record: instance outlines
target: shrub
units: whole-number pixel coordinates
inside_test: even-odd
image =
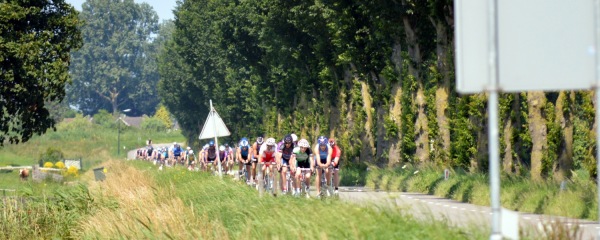
[[[115,128],[117,123],[116,124],[115,119],[107,110],[101,109],[100,111],[93,116],[93,122],[99,125],[103,126],[107,128]]]
[[[55,165],[51,162],[45,162],[44,164],[44,168],[53,168],[54,166]]]
[[[45,152],[40,155],[40,161],[45,163],[50,162],[50,163],[57,162],[63,159],[64,154],[63,154],[61,150],[56,148],[50,147],[48,147]]]
[[[77,114],[73,120],[73,121],[66,123],[68,122],[62,122],[57,125],[57,130],[61,131],[68,130],[74,130],[85,129],[90,127],[92,123],[89,121],[89,117],[85,117],[81,114]]]
[[[141,128],[145,130],[151,131],[164,132],[168,128],[163,121],[156,117],[151,117],[149,118],[144,118],[144,119],[141,124]]]

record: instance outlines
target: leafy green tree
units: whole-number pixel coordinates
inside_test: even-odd
[[[70,58],[70,52],[80,48],[82,41],[79,26],[78,12],[70,5],[61,0],[45,0],[27,1],[5,0],[0,2],[0,146],[7,140],[12,143],[26,142],[35,134],[42,134],[49,128],[54,128],[55,122],[47,108],[46,102],[61,102],[65,95],[65,86],[70,80],[69,72]]]
[[[112,113],[116,114],[119,108],[130,108],[133,115],[152,112],[158,102],[155,89],[158,78],[155,61],[156,46],[152,44],[153,36],[158,30],[158,17],[150,5],[146,3],[137,4],[132,0],[105,1],[101,0],[87,0],[82,7],[81,19],[85,22],[82,30],[85,46],[78,51],[74,53],[71,71],[74,79],[73,84],[69,89],[70,101],[86,114],[94,113],[101,109],[112,109]]]

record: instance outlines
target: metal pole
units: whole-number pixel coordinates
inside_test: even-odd
[[[118,157],[120,154],[120,127],[121,117],[119,117],[118,120],[118,143],[117,147],[118,153]]]
[[[502,239],[501,228],[501,215],[500,192],[499,152],[498,127],[498,82],[499,78],[498,71],[498,63],[499,59],[498,54],[498,27],[497,0],[488,0],[489,14],[489,55],[490,74],[488,108],[488,130],[490,181],[491,190],[492,226],[492,231],[490,237],[491,240],[498,240]]]
[[[595,39],[596,47],[595,45],[596,69],[596,84],[595,88],[596,106],[595,112],[596,134],[596,138],[597,150],[596,154],[597,170],[597,191],[598,197],[597,201],[600,203],[600,57],[598,51],[600,51],[600,0],[594,0],[594,25],[596,32]],[[600,221],[600,205],[599,203],[598,209],[599,223]],[[595,239],[600,240],[600,229]]]
[[[215,129],[215,135],[214,139],[215,143],[215,148],[219,149],[218,148],[219,146],[218,143],[218,138],[217,140],[218,132],[217,134],[218,129],[216,123],[216,118],[213,118],[213,121]],[[221,165],[220,154],[217,154],[218,168],[219,172],[219,176],[222,177]],[[209,117],[211,113],[212,115],[214,110],[212,104],[212,100],[208,100],[210,101],[210,110]]]

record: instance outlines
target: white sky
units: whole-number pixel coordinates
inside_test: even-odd
[[[176,0],[134,0],[134,2],[139,3],[145,2],[152,6],[157,13],[159,17],[159,22],[170,19],[173,20],[173,15],[172,11],[173,11],[176,5]],[[77,10],[81,11],[82,5],[86,0],[66,0],[66,2],[74,6]]]

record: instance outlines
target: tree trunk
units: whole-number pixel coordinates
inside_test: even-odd
[[[540,91],[527,92],[527,100],[529,109],[528,114],[528,123],[532,141],[531,160],[531,167],[530,171],[532,180],[542,180],[542,168],[543,152],[547,150],[547,129],[546,122],[543,111],[546,104],[546,98],[544,93]]]
[[[419,85],[415,101],[418,108],[417,119],[415,123],[415,136],[417,136],[416,141],[416,158],[421,162],[427,162],[430,160],[429,155],[430,154],[428,120],[425,112],[425,108],[426,102],[422,84]]]
[[[561,91],[556,102],[556,121],[560,125],[563,132],[560,146],[560,150],[556,175],[557,179],[571,178],[571,171],[573,167],[573,132],[574,128],[573,121],[573,114],[574,109],[573,106],[575,94],[574,91],[567,92]]]

